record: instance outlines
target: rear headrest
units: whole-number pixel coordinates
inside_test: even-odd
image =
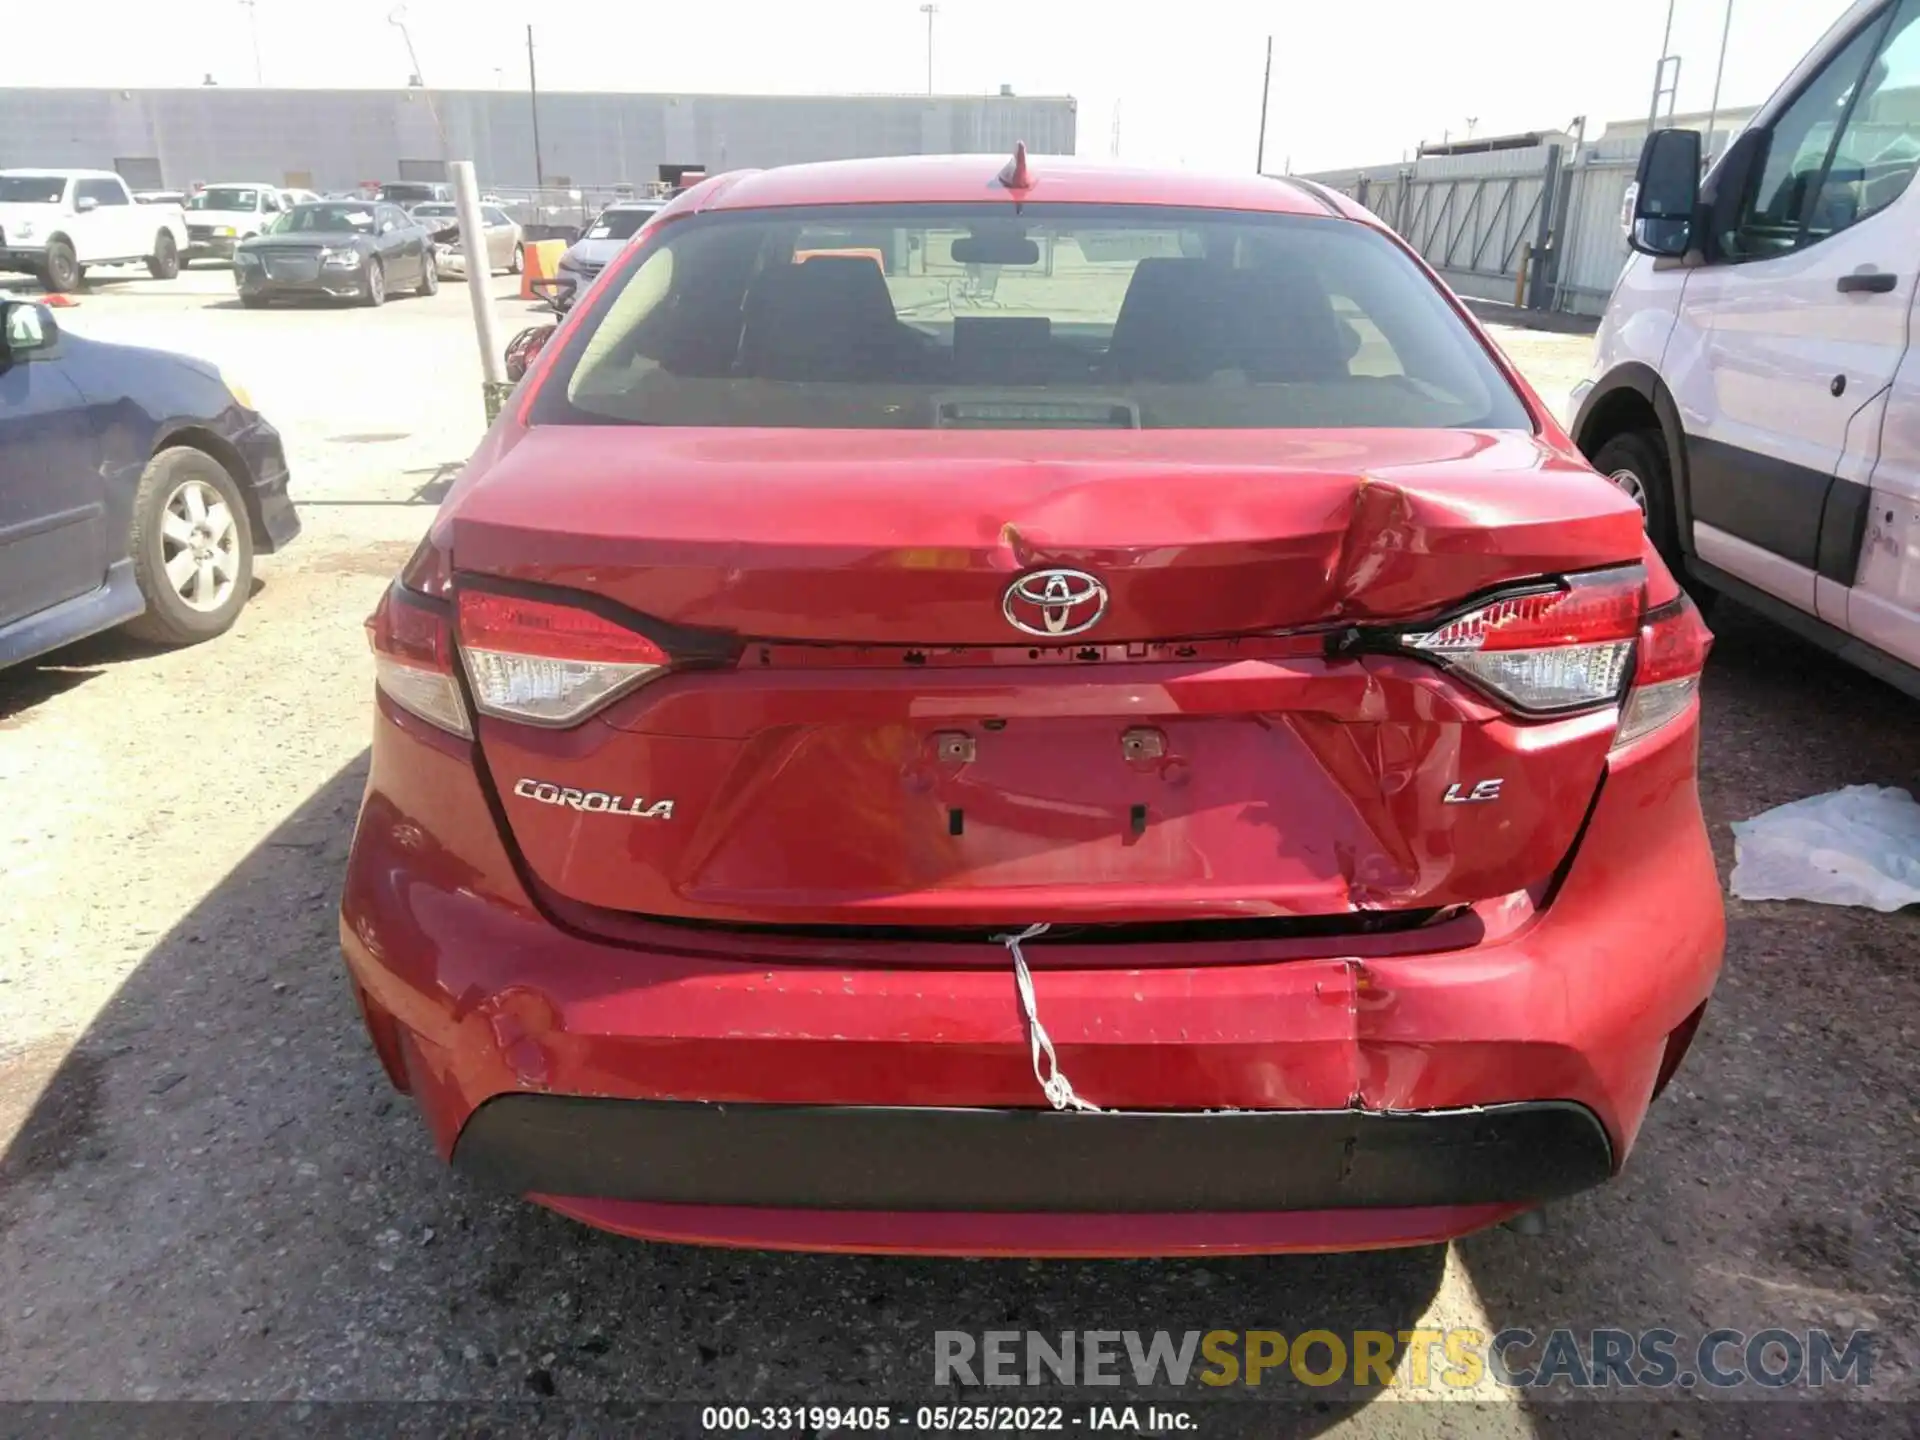
[[[800,263],[774,266],[754,282],[747,299],[739,370],[744,374],[767,379],[818,380],[885,379],[899,347],[899,324],[881,269],[865,257],[817,256]]]
[[[1348,350],[1327,297],[1309,273],[1272,266],[1245,270],[1205,259],[1154,257],[1139,261],[1115,323],[1108,360],[1118,378],[1173,383],[1200,381],[1220,370],[1238,370],[1254,381],[1329,380],[1347,374]]]

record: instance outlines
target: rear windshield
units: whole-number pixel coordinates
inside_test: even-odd
[[[323,202],[297,206],[283,214],[267,226],[267,234],[299,233],[336,233],[349,232],[372,233],[374,219],[371,206],[363,203],[329,203]]]
[[[1531,428],[1521,400],[1440,293],[1395,244],[1368,227],[1341,219],[1145,207],[1029,206],[1017,214],[1003,204],[722,212],[667,225],[592,306],[542,389],[530,418],[536,423],[855,428]]]
[[[64,176],[0,176],[0,203],[59,204],[63,198],[66,182]]]
[[[219,211],[252,211],[258,208],[259,192],[253,188],[211,187],[193,196],[187,203],[187,209],[198,211],[208,210]]]

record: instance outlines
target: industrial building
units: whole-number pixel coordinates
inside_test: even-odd
[[[38,165],[114,168],[136,189],[184,188],[208,181],[246,179],[328,191],[389,179],[442,179],[448,158],[474,159],[482,184],[491,188],[642,186],[684,173],[892,154],[1008,151],[1022,139],[1035,153],[1074,153],[1077,109],[1072,98],[997,96],[782,96],[541,92],[494,90],[295,90],[209,86],[185,89],[0,89],[0,168]]]

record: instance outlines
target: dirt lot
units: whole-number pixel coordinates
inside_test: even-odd
[[[1914,1395],[1919,1284],[1920,926],[1913,917],[1731,902],[1728,970],[1688,1070],[1657,1108],[1622,1181],[1553,1210],[1543,1237],[1497,1230],[1445,1249],[1357,1257],[1083,1264],[780,1257],[629,1244],[474,1189],[435,1162],[408,1104],[389,1093],[351,1010],[334,949],[337,887],[363,778],[371,675],[360,624],[481,428],[477,369],[462,289],[380,310],[240,311],[223,271],[197,270],[176,284],[114,283],[63,315],[77,332],[198,352],[228,368],[286,433],[306,534],[259,565],[261,589],[230,636],[196,649],[155,653],[106,637],[0,676],[0,1398],[794,1400],[923,1396],[935,1329],[1412,1329],[1416,1324],[1643,1329],[1874,1328],[1881,1334],[1871,1396]],[[1730,820],[1846,783],[1920,779],[1920,734],[1910,702],[1727,606],[1708,685],[1703,790],[1723,866],[1731,864]],[[1713,1423],[1700,1409],[1502,1403],[1466,1417],[1328,1393],[1301,1423],[1336,1434],[1555,1433],[1607,1419],[1619,1433],[1695,1435]],[[1912,1417],[1871,1406],[1808,1408],[1781,1401],[1738,1410],[1766,1433],[1885,1434]],[[1585,365],[1586,339],[1503,334],[1555,405]],[[1266,1425],[1243,1406],[1198,1433]]]

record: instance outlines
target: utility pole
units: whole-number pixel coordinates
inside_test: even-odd
[[[1260,114],[1260,126],[1257,149],[1256,174],[1264,174],[1264,152],[1268,123],[1268,112],[1272,63],[1273,39],[1271,35],[1267,36],[1265,68],[1263,78]]]
[[[919,5],[919,11],[926,16],[927,30],[926,55],[926,81],[927,93],[930,97],[934,92],[934,23],[939,7],[930,0]]]
[[[263,86],[263,74],[257,26],[256,0],[239,0],[240,4],[247,10],[256,76],[256,86]]]
[[[1726,0],[1724,14],[1723,31],[1716,69],[1705,139],[1705,164],[1710,165],[1714,157],[1714,126],[1716,121],[1733,8],[1733,0]]]
[[[537,81],[533,27],[529,24],[526,28],[532,132],[537,189],[544,189],[544,174],[539,130]]]
[[[448,162],[447,172],[453,188],[465,273],[482,367],[483,403],[489,425],[496,418],[508,390],[492,304],[485,235],[474,163],[464,160]]]
[[[1662,93],[1669,93],[1669,114],[1672,113],[1673,101],[1672,96],[1677,93],[1679,59],[1669,54],[1676,0],[1669,0],[1669,4],[1660,55],[1657,64],[1648,118],[1648,131],[1650,135],[1656,126]],[[1669,90],[1667,78],[1669,61],[1673,66],[1673,79]]]
[[[442,160],[448,160],[449,143],[443,122],[439,114],[431,90],[426,87],[424,77],[406,22],[407,6],[403,3],[391,10],[387,19],[402,35],[412,67],[414,81],[422,90],[441,142]]]

